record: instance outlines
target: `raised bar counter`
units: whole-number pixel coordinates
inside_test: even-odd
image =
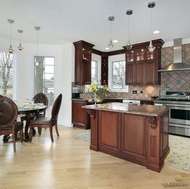
[[[92,150],[99,151],[133,162],[144,166],[154,171],[160,172],[164,164],[164,160],[169,152],[168,127],[168,110],[165,106],[143,105],[132,104],[122,103],[109,103],[105,104],[98,104],[96,108],[94,105],[86,105],[81,108],[85,108],[90,115],[91,121],[91,138],[90,149]]]

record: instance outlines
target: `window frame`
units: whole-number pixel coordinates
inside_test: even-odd
[[[92,84],[93,82],[98,80],[98,74],[99,76],[98,72],[98,68],[99,66],[98,65],[98,61],[97,60],[93,60],[92,58],[91,63],[91,80]],[[96,79],[92,79],[92,62],[96,63],[95,64],[95,69],[94,67],[95,72],[94,76],[96,76],[94,78]]]
[[[47,95],[49,103],[49,104],[48,106],[54,105],[53,104],[54,100],[55,86],[54,80],[55,78],[55,57],[53,56],[34,56],[34,94],[41,92],[42,92]],[[38,61],[39,61],[41,65],[41,62],[39,60],[43,58],[43,63],[42,61],[44,70],[42,73],[43,75],[42,74],[43,82],[43,86],[41,90],[38,90],[38,88],[36,88],[36,80],[35,82],[36,76],[36,70],[37,64],[36,66],[35,61],[37,57],[39,57]],[[46,71],[45,73],[45,66],[51,67],[50,66],[52,65],[46,63],[44,67],[44,60],[47,58],[53,58],[53,63],[52,68],[53,66],[53,72],[50,72]],[[53,74],[53,87],[51,87],[51,86],[47,88],[47,90],[45,90],[46,87],[44,86],[47,86],[47,81],[45,81],[45,79],[48,74]],[[51,91],[49,92],[48,93],[48,89],[52,89],[52,94]],[[49,80],[51,80],[50,78]],[[53,97],[52,95],[53,93]]]
[[[125,55],[126,54],[119,54],[121,55],[117,55],[109,56],[108,59],[108,86],[111,90],[113,92],[129,92],[129,86],[127,85],[125,85],[125,87],[121,89],[118,89],[112,88],[113,84],[112,85],[113,81],[112,78],[113,74],[112,63],[115,62],[121,61],[125,61],[126,64]]]

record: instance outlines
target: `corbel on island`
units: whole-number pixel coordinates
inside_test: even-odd
[[[90,115],[91,123],[91,137],[90,148],[91,150],[103,152],[135,163],[139,164],[153,171],[160,172],[164,164],[164,160],[168,154],[170,150],[169,146],[168,123],[168,108],[164,106],[146,105],[142,105],[122,103],[108,103],[104,104],[98,104],[97,106],[91,105],[86,105],[81,108],[85,108]]]

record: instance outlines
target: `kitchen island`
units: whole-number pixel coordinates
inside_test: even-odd
[[[90,148],[91,150],[103,152],[135,163],[139,164],[153,171],[160,172],[164,164],[164,160],[169,152],[168,127],[168,110],[165,106],[143,105],[132,104],[122,103],[108,103],[104,104],[98,104],[97,106],[91,105],[82,106],[82,108],[85,108],[90,115],[91,123],[91,139]]]

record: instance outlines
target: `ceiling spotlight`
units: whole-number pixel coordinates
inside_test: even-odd
[[[153,31],[154,34],[159,34],[161,32],[158,30]]]

